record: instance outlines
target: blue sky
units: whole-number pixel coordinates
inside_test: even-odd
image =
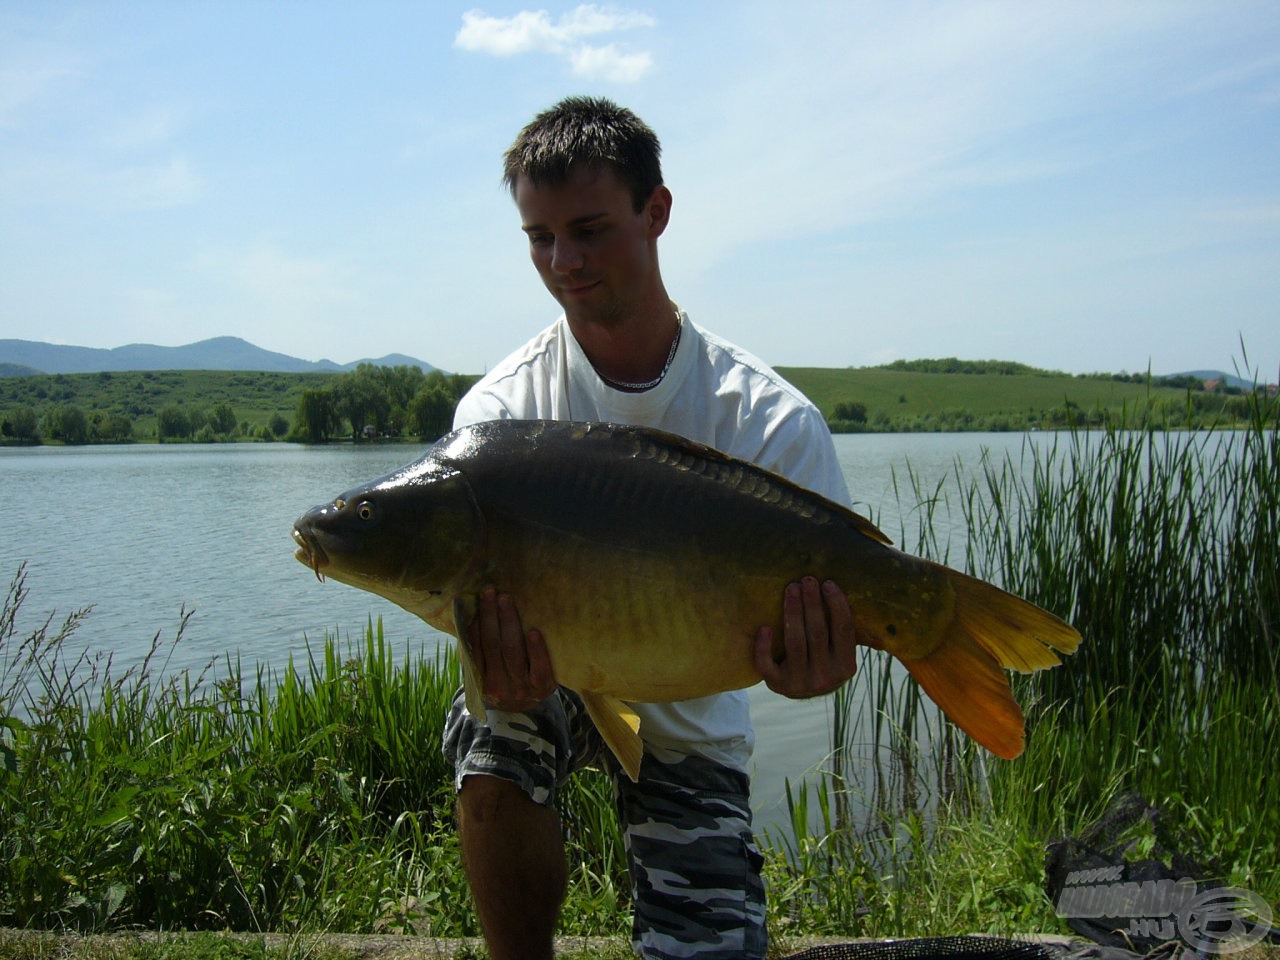
[[[454,371],[483,372],[558,313],[530,267],[514,208],[500,185],[500,155],[524,121],[565,94],[604,94],[632,107],[659,132],[675,208],[660,250],[668,289],[694,319],[777,365],[861,366],[906,357],[1003,358],[1066,371],[1230,369],[1244,358],[1273,382],[1280,362],[1280,3],[1201,2],[663,2],[628,5],[266,2],[41,3],[0,4],[0,336],[107,347],[138,341],[174,345],[225,334],[308,359],[350,360],[401,351]]]

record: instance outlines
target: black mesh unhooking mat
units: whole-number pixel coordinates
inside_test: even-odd
[[[990,936],[968,935],[845,943],[815,946],[787,956],[785,960],[1056,960],[1142,960],[1143,954],[1092,943],[1048,944]],[[1165,948],[1145,955],[1150,960],[1174,960],[1180,953],[1178,944],[1167,944]]]
[[[984,936],[949,936],[814,946],[789,956],[786,960],[931,960],[935,958],[942,960],[1054,960],[1052,954],[1041,944]]]

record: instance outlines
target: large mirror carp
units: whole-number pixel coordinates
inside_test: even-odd
[[[946,716],[988,750],[1006,759],[1023,750],[1024,718],[1007,681],[1005,667],[1027,672],[1054,666],[1079,643],[1079,633],[1055,616],[986,582],[897,550],[873,524],[852,511],[758,467],[673,435],[645,428],[598,423],[499,420],[472,425],[445,436],[419,460],[312,509],[295,523],[296,557],[318,574],[379,594],[454,637],[464,638],[482,588],[490,583],[513,598],[526,629],[538,627],[546,640],[557,682],[580,693],[605,740],[634,780],[642,753],[637,717],[625,702],[679,701],[752,685],[760,680],[753,658],[754,637],[761,626],[772,625],[781,656],[782,599],[786,585],[807,575],[833,580],[847,592],[858,634],[897,658]],[[485,718],[478,680],[465,640],[459,644],[468,709]]]

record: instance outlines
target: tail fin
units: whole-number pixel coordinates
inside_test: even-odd
[[[1024,737],[1024,721],[1022,711],[1013,696],[1007,679],[998,662],[962,630],[956,629],[926,658],[903,661],[910,673],[929,697],[941,708],[948,718],[984,747],[1001,758],[1012,759],[1022,753]]]
[[[958,572],[948,570],[955,593],[956,619],[967,633],[1004,667],[1028,673],[1058,665],[1061,661],[1054,651],[1069,654],[1077,650],[1081,637],[1075,629],[1054,615],[993,585]]]
[[[1055,651],[1073,653],[1080,641],[1080,635],[1062,620],[1021,599],[984,582],[949,570],[955,593],[955,615],[942,642],[926,657],[903,662],[915,680],[953,722],[995,755],[1011,760],[1023,751],[1024,719],[1002,667],[1027,672],[1054,666],[1061,662]]]

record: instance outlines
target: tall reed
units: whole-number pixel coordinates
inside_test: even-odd
[[[1214,682],[1226,676],[1277,681],[1280,617],[1280,456],[1274,424],[1269,429],[1193,434],[1124,431],[1113,427],[1099,433],[1073,433],[1043,452],[1024,450],[1024,462],[983,463],[983,477],[966,489],[963,506],[971,533],[966,560],[971,569],[1070,619],[1088,640],[1066,668],[1044,675],[1044,693],[1059,699],[1118,688],[1137,702],[1169,692],[1170,682]]]

